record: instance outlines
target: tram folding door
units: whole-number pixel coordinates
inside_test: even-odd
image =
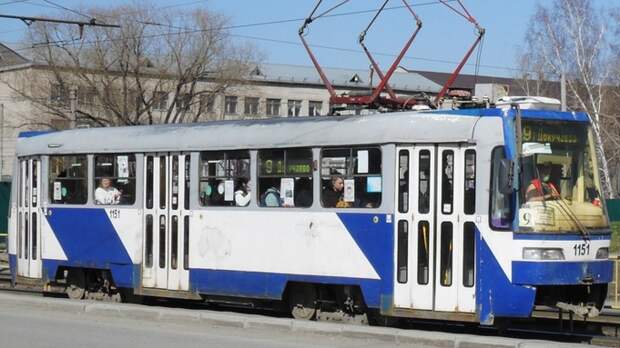
[[[167,154],[149,154],[144,157],[145,179],[143,251],[142,282],[144,287],[172,290],[189,290],[189,260],[188,256],[189,228],[189,179],[190,155],[174,153]]]
[[[475,157],[475,150],[453,145],[397,147],[395,235],[395,252],[394,307],[399,308],[456,312],[475,312],[474,231],[472,205],[471,187],[475,187]]]
[[[42,266],[41,260],[40,211],[40,193],[41,163],[38,158],[21,158],[18,163],[19,167],[18,184],[18,211],[17,256],[17,275],[22,277],[33,278],[41,278]]]

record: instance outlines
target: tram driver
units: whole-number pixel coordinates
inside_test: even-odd
[[[120,199],[122,194],[119,190],[112,186],[112,180],[109,178],[102,178],[100,182],[100,186],[95,190],[95,203],[102,205],[115,205],[120,203]]]
[[[554,199],[559,197],[559,192],[551,180],[551,175],[552,167],[550,162],[544,162],[546,163],[539,164],[537,168],[538,172],[538,176],[532,179],[526,191],[525,197],[527,202],[534,201],[543,201],[549,199]]]

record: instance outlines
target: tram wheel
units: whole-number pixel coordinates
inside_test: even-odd
[[[70,269],[68,273],[66,280],[67,284],[66,289],[66,293],[69,298],[75,300],[80,300],[84,298],[86,291],[86,277],[85,272],[81,269]]]
[[[315,286],[307,284],[294,284],[289,289],[288,301],[292,317],[301,320],[313,320],[317,311],[317,290]]]

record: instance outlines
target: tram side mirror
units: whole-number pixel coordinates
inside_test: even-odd
[[[513,192],[514,172],[514,162],[509,159],[501,159],[499,163],[499,170],[498,187],[499,191],[503,194],[510,194]]]

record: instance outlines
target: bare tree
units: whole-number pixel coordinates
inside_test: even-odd
[[[599,159],[603,188],[607,197],[613,198],[608,158],[604,140],[604,131],[602,127],[603,110],[608,93],[606,86],[610,82],[609,45],[607,41],[609,32],[607,24],[610,20],[605,13],[599,14],[595,13],[590,0],[555,0],[539,6],[530,21],[529,29],[526,35],[526,47],[523,51],[529,62],[535,62],[543,72],[557,80],[562,74],[566,77],[568,93],[572,106],[587,112],[590,116],[594,135],[596,139],[596,152]]]
[[[142,4],[109,8],[86,8],[80,12],[101,21],[120,24],[122,28],[85,28],[82,33],[80,27],[36,22],[32,26],[26,41],[33,47],[32,60],[40,64],[35,73],[29,72],[32,83],[27,88],[4,81],[15,93],[31,102],[36,113],[32,122],[56,128],[59,120],[68,126],[84,123],[97,126],[192,122],[214,118],[208,111],[214,97],[244,82],[257,58],[253,48],[234,44],[226,29],[226,18],[202,9],[188,12],[157,11],[149,5]]]

